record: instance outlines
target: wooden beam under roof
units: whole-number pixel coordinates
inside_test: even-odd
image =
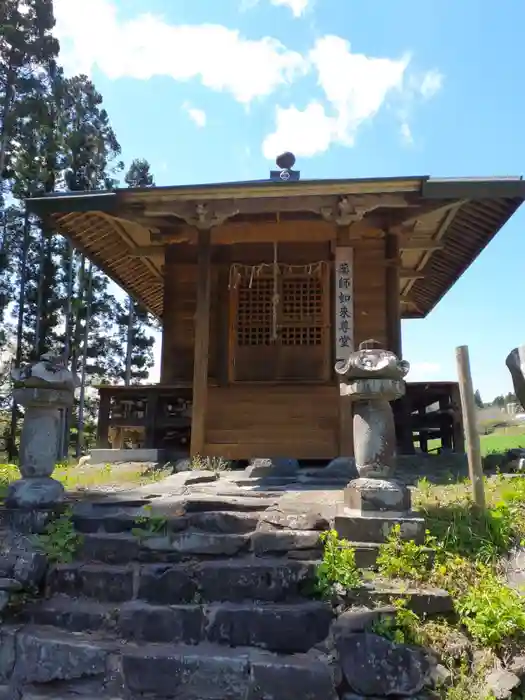
[[[136,246],[128,251],[127,253],[128,257],[139,258],[159,256],[164,256],[165,252],[165,245],[160,244],[156,245]]]
[[[434,252],[432,251],[440,250],[445,246],[434,243],[431,239],[424,239],[416,239],[400,240],[399,242],[400,252],[407,251],[423,251],[421,252],[429,251]]]
[[[415,280],[424,279],[425,275],[422,272],[411,269],[403,268],[399,268],[399,278],[403,280]]]

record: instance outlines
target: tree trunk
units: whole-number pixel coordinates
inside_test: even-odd
[[[22,350],[23,328],[24,312],[25,290],[27,275],[27,262],[30,239],[30,224],[29,215],[26,209],[24,221],[23,241],[21,254],[20,267],[20,284],[18,304],[19,304],[17,324],[15,361],[15,367],[20,367],[22,356]],[[13,397],[11,412],[11,418],[8,451],[9,461],[13,460],[16,441],[17,415],[18,412],[16,403]]]
[[[42,230],[40,244],[39,267],[38,277],[37,302],[35,328],[34,358],[38,359],[41,347],[41,331],[42,323],[43,301],[43,294],[44,276],[46,256],[47,241],[44,233]]]
[[[132,355],[133,347],[133,335],[134,313],[134,306],[132,297],[128,296],[128,303],[129,306],[128,317],[126,358],[125,379],[125,385],[129,386],[131,382]]]
[[[76,457],[79,458],[81,454],[84,442],[84,414],[85,394],[86,372],[87,357],[89,334],[89,326],[91,315],[92,293],[92,283],[93,279],[92,268],[92,264],[90,261],[88,271],[88,278],[86,304],[86,311],[82,355],[82,366],[79,405],[79,409],[76,448]]]
[[[72,318],[72,303],[74,270],[74,253],[72,244],[68,242],[68,273],[66,295],[67,293],[66,304],[66,316],[65,335],[64,352],[66,365],[69,363],[71,352]],[[59,453],[62,459],[68,457],[70,426],[70,410],[62,410],[62,432],[61,430],[62,442]]]

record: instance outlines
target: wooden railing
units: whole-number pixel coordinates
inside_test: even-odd
[[[97,433],[97,447],[102,448],[140,447],[145,448],[162,448],[184,451],[189,450],[191,429],[192,389],[190,381],[186,384],[168,385],[99,386],[100,403]],[[393,404],[399,454],[412,454],[417,446],[424,452],[433,450],[437,439],[441,447],[456,452],[464,452],[464,441],[458,383],[453,382],[408,382],[406,396]]]
[[[127,447],[188,449],[191,427],[191,399],[192,395],[191,384],[173,386],[167,385],[105,386],[98,387],[100,399],[99,415],[97,431],[97,447],[102,448],[116,448]]]
[[[464,438],[459,387],[458,382],[407,382],[407,389],[405,397],[393,403],[398,443],[398,452],[402,454],[412,454],[417,446],[422,452],[434,451],[436,443],[443,449],[460,453],[464,452]]]

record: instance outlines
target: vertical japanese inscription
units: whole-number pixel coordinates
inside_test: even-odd
[[[354,349],[354,316],[353,293],[353,249],[349,247],[337,247],[335,258],[335,314],[334,324],[335,336],[335,356],[337,361],[346,360]]]

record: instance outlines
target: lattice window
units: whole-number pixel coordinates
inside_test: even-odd
[[[279,303],[277,307],[277,322],[278,338],[276,342],[284,346],[320,346],[323,341],[323,279],[318,275],[282,276],[279,280]],[[259,277],[252,280],[251,289],[249,280],[242,280],[239,285],[238,292],[237,323],[237,345],[242,346],[262,346],[272,344],[273,314],[273,279],[269,277]]]
[[[273,280],[269,278],[259,278],[252,279],[251,287],[249,280],[241,280],[238,290],[237,325],[237,345],[242,346],[259,346],[270,345],[272,333],[272,320],[273,310],[272,306],[273,292]]]

